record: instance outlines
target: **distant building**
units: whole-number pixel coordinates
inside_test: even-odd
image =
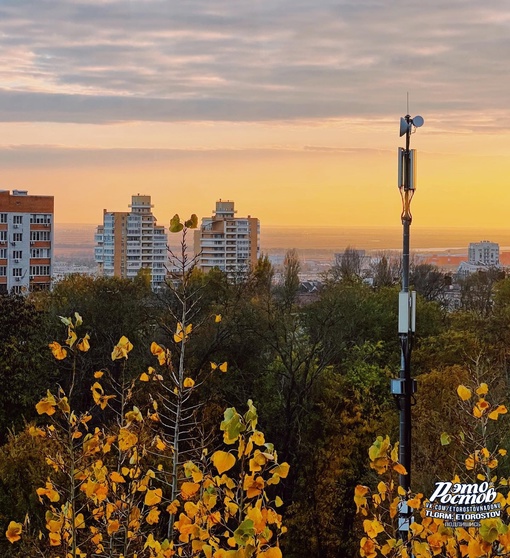
[[[109,212],[105,209],[103,213],[103,224],[98,226],[95,238],[95,260],[98,265],[99,274],[110,277],[114,276],[131,279],[135,278],[141,270],[149,270],[152,290],[156,290],[164,283],[166,272],[165,268],[167,244],[167,238],[164,226],[158,226],[155,217],[152,212],[151,196],[137,194],[132,196],[131,211],[127,212]]]
[[[460,277],[465,277],[473,273],[487,270],[491,268],[500,268],[499,249],[499,244],[485,240],[477,243],[470,243],[468,250],[468,261],[461,262],[458,268],[457,275]]]
[[[13,190],[12,195],[7,190],[0,190],[0,293],[12,292],[19,293],[50,288],[52,271],[53,245],[54,196],[29,195],[27,190]]]
[[[235,217],[234,201],[226,201],[218,200],[216,204],[216,208],[211,217],[203,218],[199,229],[195,231],[194,246],[195,253],[198,258],[197,267],[206,272],[212,269],[217,268],[227,273],[232,277],[240,273],[244,273],[256,265],[260,252],[260,226],[259,219],[250,216],[246,217]]]
[[[494,266],[499,266],[499,244],[485,240],[477,243],[470,243],[468,251],[468,262],[475,265]]]

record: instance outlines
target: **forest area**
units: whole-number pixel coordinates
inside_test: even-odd
[[[265,256],[249,274],[233,280],[218,270],[204,275],[190,266],[183,250],[180,273],[162,292],[152,293],[143,274],[135,281],[74,275],[56,284],[52,292],[0,296],[0,529],[9,535],[0,541],[1,556],[62,557],[94,556],[166,558],[170,556],[325,558],[358,556],[363,531],[354,496],[357,485],[376,486],[379,480],[367,453],[378,436],[398,440],[398,412],[389,387],[400,367],[400,345],[397,332],[399,283],[391,262],[383,257],[370,286],[348,259],[331,269],[314,299],[303,301],[299,289],[299,257],[289,251],[279,281]],[[413,410],[413,486],[416,492],[431,494],[436,480],[458,474],[461,447],[440,442],[442,434],[467,428],[464,415],[456,410],[457,386],[486,384],[502,406],[508,399],[508,354],[510,330],[510,279],[492,271],[471,275],[462,282],[460,309],[447,309],[443,295],[449,279],[430,265],[412,265],[411,284],[418,291],[417,330],[413,348],[412,373],[419,385]],[[506,416],[500,416],[495,444],[498,448],[507,441]],[[510,475],[502,459],[497,473]],[[366,549],[365,557],[379,555]]]

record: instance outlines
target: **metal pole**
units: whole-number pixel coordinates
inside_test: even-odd
[[[400,397],[400,428],[399,461],[406,469],[407,475],[400,475],[400,484],[406,492],[410,489],[411,467],[411,401],[412,393],[411,370],[412,333],[409,327],[407,332],[400,333],[401,349],[401,363],[400,376],[404,393]],[[404,154],[404,177],[402,223],[403,227],[402,279],[402,293],[409,293],[410,244],[410,229],[412,218],[410,207],[413,192],[410,188],[411,183],[410,144],[410,138],[411,126],[409,126],[406,135],[406,146]],[[408,114],[405,118],[409,125],[410,118]]]
[[[410,262],[410,228],[412,221],[410,206],[414,193],[415,186],[413,173],[414,159],[414,153],[410,148],[410,137],[413,126],[420,126],[424,123],[422,117],[415,117],[415,121],[408,114],[401,121],[401,135],[406,134],[406,149],[399,149],[399,187],[403,205],[401,217],[403,229],[402,276],[402,287],[399,297],[399,334],[401,349],[401,364],[399,378],[392,381],[392,392],[396,399],[399,411],[399,461],[404,467],[407,473],[399,475],[399,483],[406,495],[410,492],[411,478],[411,409],[416,388],[416,383],[411,376],[411,354],[413,341],[415,317],[415,293],[411,293],[409,288]],[[398,531],[400,539],[406,542],[409,538],[409,528],[411,520],[411,514],[406,502],[407,496],[403,496],[399,506],[398,523]]]

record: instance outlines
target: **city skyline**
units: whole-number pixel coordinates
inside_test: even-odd
[[[399,225],[400,205],[397,181],[398,122],[407,111],[406,100],[409,91],[411,116],[422,114],[426,123],[411,140],[418,153],[418,190],[413,202],[414,226],[503,228],[510,199],[506,178],[510,173],[510,139],[507,100],[510,79],[504,55],[509,45],[510,12],[502,0],[484,6],[471,0],[426,3],[395,1],[324,2],[232,3],[228,1],[181,3],[155,1],[58,0],[49,4],[20,0],[4,2],[0,8],[1,67],[0,72],[0,190],[27,189],[33,194],[54,196],[56,223],[99,223],[104,208],[123,207],[133,191],[151,195],[161,224],[167,225],[172,214],[207,216],[218,199],[233,199],[243,214],[257,215],[265,226]]]

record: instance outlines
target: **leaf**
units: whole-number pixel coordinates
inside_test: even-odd
[[[138,441],[138,436],[134,433],[130,431],[126,428],[121,428],[119,432],[118,439],[118,443],[120,451],[126,451],[133,447]]]
[[[278,465],[274,468],[271,471],[272,474],[276,474],[280,477],[285,479],[288,475],[290,467],[288,463],[284,461],[284,463]]]
[[[283,500],[278,496],[276,496],[275,501],[275,507],[281,507],[283,504]]]
[[[57,341],[50,343],[48,346],[51,350],[54,357],[58,360],[62,360],[66,358],[67,354],[67,350],[61,346]]]
[[[498,407],[489,413],[488,418],[492,420],[498,420],[500,414],[506,414],[507,410],[505,406],[503,405],[499,405]]]
[[[272,547],[267,550],[257,554],[257,558],[282,558],[282,553],[279,547]]]
[[[175,233],[177,233],[183,230],[183,225],[180,221],[180,218],[178,214],[175,214],[171,219],[169,228],[170,232]]]
[[[159,521],[160,511],[156,508],[152,508],[146,518],[146,522],[151,525],[157,524]]]
[[[485,396],[488,392],[488,385],[485,383],[483,383],[479,385],[475,391],[477,395],[481,396]]]
[[[14,521],[11,521],[8,526],[7,530],[5,534],[7,538],[11,544],[21,539],[22,528],[22,524]]]
[[[89,334],[87,334],[78,342],[77,347],[81,352],[87,352],[90,348],[89,340],[90,338]]]
[[[368,537],[375,539],[379,533],[383,532],[384,528],[380,522],[376,519],[372,520],[367,519],[363,521],[363,528]]]
[[[144,500],[144,504],[148,506],[152,506],[156,505],[160,503],[162,498],[162,490],[161,488],[157,488],[153,490],[147,490],[145,494]]]
[[[102,371],[98,371],[94,372],[94,378],[98,379],[102,377],[104,374],[104,372]]]
[[[191,498],[192,497],[197,493],[200,488],[200,484],[192,482],[183,482],[181,486],[181,493],[182,497],[186,500]]]
[[[216,316],[215,314],[215,323],[220,323],[222,320],[222,316],[221,314],[217,314]]]
[[[223,362],[219,367],[219,370],[224,373],[228,372],[227,371],[228,364],[227,362]]]
[[[472,395],[472,393],[470,389],[463,385],[459,385],[457,388],[457,392],[461,400],[465,401],[470,399]]]
[[[228,452],[220,451],[216,451],[211,457],[212,462],[215,467],[220,475],[229,470],[235,465],[236,459],[234,455]]]
[[[185,221],[185,226],[188,228],[197,228],[198,224],[198,218],[196,214],[192,214],[190,218],[190,219]]]
[[[113,482],[118,483],[125,483],[125,478],[119,473],[115,471],[114,471],[110,473],[110,478]]]
[[[394,465],[393,466],[393,470],[397,472],[398,474],[403,475],[407,475],[407,471],[406,469],[402,464],[398,463]]]
[[[37,413],[40,415],[43,414],[47,414],[50,416],[54,414],[55,412],[56,401],[54,397],[48,389],[46,398],[41,399],[41,400],[36,406]]]
[[[114,348],[112,352],[111,357],[112,361],[114,361],[123,358],[128,358],[128,353],[133,349],[133,345],[130,342],[126,336],[122,336],[117,344]]]
[[[451,437],[448,433],[444,432],[442,434],[441,432],[440,442],[441,440],[441,445],[444,446],[449,445],[451,442]]]
[[[191,378],[190,377],[186,377],[183,382],[183,387],[186,388],[191,388],[195,385],[195,381]]]

